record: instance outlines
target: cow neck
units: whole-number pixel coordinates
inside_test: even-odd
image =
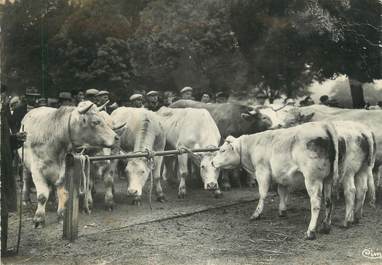
[[[250,167],[245,164],[244,158],[243,156],[242,142],[245,136],[243,136],[238,139],[239,141],[239,150],[240,164],[242,168],[252,175],[254,175],[255,171],[255,169]],[[248,155],[249,157],[249,154],[244,154],[244,155]]]
[[[75,146],[73,140],[71,132],[71,126],[70,126],[72,115],[75,110],[71,111],[73,112],[70,112],[68,120],[68,130],[69,146],[69,150],[74,149]]]

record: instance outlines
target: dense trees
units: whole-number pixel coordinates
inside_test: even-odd
[[[27,86],[37,86],[44,94],[52,96],[63,90],[73,90],[91,87],[105,88],[122,95],[128,95],[137,90],[174,90],[190,84],[199,91],[206,90],[213,92],[224,90],[239,95],[244,95],[251,89],[263,90],[272,99],[284,95],[292,97],[306,93],[305,88],[314,80],[322,80],[344,74],[350,77],[356,108],[363,104],[362,89],[357,85],[380,77],[380,30],[379,19],[381,4],[378,0],[355,1],[299,0],[208,0],[204,1],[188,0],[97,0],[21,0],[1,6],[6,60],[3,68],[8,84],[22,92]]]

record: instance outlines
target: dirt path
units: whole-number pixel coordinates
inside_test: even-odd
[[[62,231],[60,226],[56,224],[54,212],[49,212],[47,226],[43,229],[33,229],[31,222],[32,212],[25,213],[28,219],[24,227],[20,256],[1,260],[6,264],[66,264],[186,264],[382,264],[382,259],[371,260],[362,256],[362,250],[369,248],[376,252],[382,252],[382,206],[378,205],[376,210],[365,206],[365,216],[360,223],[346,230],[340,227],[344,214],[343,202],[337,203],[333,220],[334,225],[329,235],[319,235],[316,241],[307,241],[303,239],[310,217],[309,205],[307,196],[301,192],[292,196],[287,218],[278,218],[277,213],[278,197],[272,193],[266,203],[264,217],[260,220],[249,223],[249,218],[256,205],[252,200],[256,197],[255,190],[247,188],[234,190],[225,194],[224,198],[216,201],[209,192],[192,189],[184,201],[176,199],[176,189],[168,189],[168,203],[162,204],[154,201],[151,213],[146,200],[141,208],[126,205],[126,199],[123,195],[117,198],[118,206],[112,213],[104,212],[101,194],[96,198],[98,202],[91,216],[81,215],[79,239],[72,244],[61,239]],[[192,211],[204,211],[189,216],[139,225],[134,224]],[[18,225],[15,218],[11,225],[14,231]],[[236,201],[243,203],[224,207]],[[118,188],[122,192],[122,184]],[[218,209],[210,209],[214,207],[222,207]]]

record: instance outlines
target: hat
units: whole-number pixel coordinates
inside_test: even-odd
[[[71,92],[60,92],[59,95],[59,99],[72,99],[72,97]]]
[[[40,98],[37,100],[37,104],[40,104],[38,105],[43,104],[47,104],[48,102],[46,98]]]
[[[267,98],[267,96],[263,93],[261,92],[257,94],[256,97],[256,98],[260,98],[258,99],[262,98],[265,99],[263,98]]]
[[[20,102],[20,98],[17,96],[16,96],[12,98],[9,103],[11,105],[15,104],[19,102]]]
[[[188,91],[192,91],[193,90],[192,87],[187,86],[185,87],[181,90],[180,89],[180,93],[183,93]]]
[[[217,93],[216,94],[216,98],[221,97],[227,97],[229,96],[225,93],[221,91]]]
[[[32,87],[28,88],[27,87],[25,94],[27,96],[40,96],[40,94],[36,88]]]
[[[154,96],[159,94],[159,92],[157,91],[150,91],[145,95],[148,96]]]
[[[56,98],[48,98],[47,101],[50,106],[50,104],[54,104],[58,103],[59,100]]]
[[[97,96],[108,95],[109,95],[109,92],[105,90],[101,90],[103,91],[99,91],[97,94]]]
[[[93,88],[94,89],[90,89],[86,90],[85,94],[88,96],[95,96],[100,92],[98,90]]]
[[[137,99],[141,99],[144,97],[140,94],[132,94],[134,95],[130,96],[129,100],[132,101]]]

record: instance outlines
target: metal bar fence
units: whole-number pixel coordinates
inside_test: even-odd
[[[83,173],[81,162],[83,155],[79,154],[67,154],[65,161],[65,187],[69,194],[68,200],[66,206],[63,225],[63,238],[70,241],[75,241],[78,237],[78,227],[79,205],[79,190],[81,174]],[[173,156],[193,152],[191,153],[212,152],[219,150],[216,146],[211,148],[204,148],[187,150],[187,149],[170,150],[162,151],[146,151],[122,154],[117,155],[97,156],[89,157],[89,161],[96,161],[120,159],[124,159],[141,157],[166,156]]]

